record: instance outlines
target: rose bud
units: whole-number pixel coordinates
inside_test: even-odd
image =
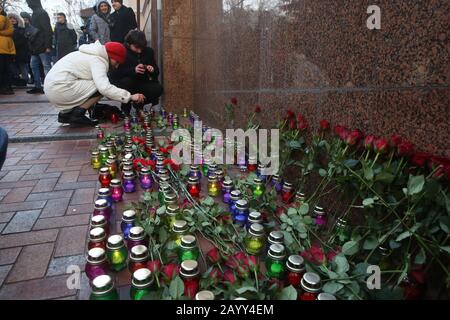
[[[411,161],[412,164],[418,167],[424,167],[429,159],[431,158],[431,155],[428,153],[421,152],[417,152],[412,156]]]
[[[288,110],[287,113],[287,117],[288,119],[295,118],[295,114],[292,110]]]
[[[304,130],[308,129],[308,124],[304,121],[302,121],[298,123],[297,129],[300,131],[306,131]]]
[[[375,150],[377,153],[382,154],[386,152],[387,152],[389,145],[388,141],[386,139],[382,138],[378,139],[374,142]]]
[[[153,260],[148,262],[148,268],[152,273],[156,273],[160,271],[161,269],[161,262],[158,260]]]
[[[234,272],[231,270],[226,270],[223,276],[224,281],[230,283],[230,284],[234,284],[236,282],[236,278]]]
[[[352,146],[356,145],[363,137],[363,135],[361,131],[357,129],[353,131],[346,137],[345,141],[347,145]]]
[[[173,263],[170,264],[166,265],[165,265],[162,270],[162,273],[166,276],[169,281],[171,281],[174,276],[178,274],[178,265]]]
[[[390,139],[391,145],[392,146],[396,147],[399,146],[402,142],[402,138],[398,135],[392,135]]]
[[[401,143],[400,143],[397,148],[398,155],[402,157],[407,157],[411,156],[414,152],[414,146],[412,143],[405,141]]]
[[[330,127],[330,122],[324,119],[320,121],[320,126],[321,130],[325,131],[329,129]]]
[[[207,256],[208,260],[213,264],[215,264],[219,262],[220,260],[220,254],[218,249],[216,248],[214,248],[209,251],[208,250]]]
[[[289,129],[294,130],[296,129],[297,124],[295,119],[293,119],[289,121]]]
[[[218,284],[221,280],[222,282],[222,275],[220,271],[217,267],[213,267],[208,275],[209,278],[213,280],[214,284]]]
[[[232,97],[231,99],[231,103],[234,105],[237,105],[238,103],[238,101],[236,97]]]
[[[255,256],[247,256],[247,259],[245,261],[246,266],[252,271],[253,271],[257,270],[258,264],[258,258]]]
[[[261,108],[258,104],[255,108],[254,113],[260,113],[261,112]]]
[[[372,135],[367,135],[364,141],[364,147],[368,150],[372,150],[374,147],[374,143],[376,139],[376,137]]]

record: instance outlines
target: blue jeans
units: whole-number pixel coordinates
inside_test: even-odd
[[[7,150],[8,144],[8,137],[7,133],[4,129],[0,127],[0,170],[1,170],[5,161],[6,157]]]
[[[14,78],[19,79],[19,78],[27,82],[27,84],[29,80],[28,67],[28,63],[24,63],[20,62],[21,63],[16,62],[10,64],[11,69],[10,69],[12,74]]]
[[[41,78],[40,67],[40,62],[42,62],[44,68],[44,72],[46,76],[47,75],[51,68],[51,57],[50,53],[45,52],[38,55],[35,55],[31,56],[31,67],[34,79],[36,89],[37,88],[42,88]]]

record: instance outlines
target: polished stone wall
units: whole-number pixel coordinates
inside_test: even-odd
[[[449,17],[450,11],[449,0],[281,0],[165,0],[164,5],[164,51],[165,103],[168,109],[181,111],[183,107],[191,107],[213,126],[224,126],[224,105],[232,96],[239,99],[238,125],[242,124],[258,103],[263,107],[263,123],[268,126],[289,108],[304,115],[314,128],[323,117],[334,123],[345,125],[378,135],[400,134],[415,143],[423,150],[450,157],[449,127],[450,73]],[[371,4],[381,7],[381,30],[368,30],[366,23],[368,18],[367,9]]]

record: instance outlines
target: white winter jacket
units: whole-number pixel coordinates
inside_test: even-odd
[[[109,60],[106,49],[99,41],[92,44],[84,45],[80,46],[79,51],[71,53],[57,62],[50,71],[45,78],[44,89],[46,95],[51,103],[62,110],[68,109],[79,106],[88,100],[92,95],[98,91],[102,95],[112,100],[127,103],[131,100],[131,95],[128,91],[118,88],[110,83],[107,75],[109,68]]]

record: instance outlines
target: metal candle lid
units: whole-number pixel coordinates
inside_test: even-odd
[[[123,247],[124,246],[124,242],[122,236],[118,235],[114,235],[110,237],[109,238],[107,244],[107,249],[118,249]]]
[[[263,221],[263,220],[262,216],[260,212],[251,212],[249,215],[248,220],[251,224],[258,223],[262,223]]]
[[[249,234],[256,237],[260,237],[264,235],[264,228],[261,224],[257,223],[255,223],[251,225],[249,230]]]
[[[173,231],[176,233],[182,233],[186,232],[189,228],[187,222],[184,220],[177,220],[176,222],[175,220],[173,227]]]
[[[293,190],[293,184],[288,182],[284,182],[283,187],[284,190],[288,191]]]
[[[124,179],[128,180],[132,180],[135,179],[135,176],[133,172],[129,171],[125,172],[124,173]]]
[[[232,188],[233,186],[233,181],[231,179],[228,179],[224,180],[222,184],[223,184],[223,187],[228,188]]]
[[[121,181],[117,179],[112,179],[114,180],[111,180],[110,186],[113,187],[120,187],[121,185]]]
[[[346,220],[342,218],[338,218],[336,225],[339,227],[345,227],[347,226],[347,222]]]
[[[236,201],[240,199],[241,193],[239,190],[234,190],[230,193],[231,197],[231,201],[232,200]]]
[[[89,236],[90,241],[96,242],[100,242],[104,240],[106,238],[106,234],[104,229],[102,228],[95,228],[91,230]]]
[[[106,294],[113,290],[114,288],[114,282],[112,278],[108,275],[102,275],[95,278],[92,283],[92,293],[95,295],[101,295]]]
[[[97,151],[92,151],[91,154],[92,157],[98,157],[99,156],[99,152]]]
[[[321,279],[319,275],[318,274],[309,272],[310,273],[305,273],[301,281],[301,285],[302,289],[310,293],[316,293],[320,292],[322,288],[321,285]]]
[[[144,168],[141,168],[140,173],[143,175],[150,175],[151,173],[150,169],[146,167],[142,167]]]
[[[248,207],[248,202],[245,200],[241,200],[243,199],[236,201],[236,209],[241,210],[246,210]]]
[[[296,197],[297,199],[302,201],[305,200],[306,196],[305,194],[300,191],[299,190],[296,194]]]
[[[105,167],[104,167],[100,169],[100,174],[104,175],[109,174],[109,168]]]
[[[145,238],[145,235],[143,227],[137,226],[130,229],[130,231],[129,236],[130,240],[141,240]]]
[[[279,174],[276,174],[272,176],[272,180],[276,182],[279,182],[280,181],[280,177]]]
[[[98,195],[101,196],[106,196],[106,197],[111,195],[111,192],[109,188],[101,188],[100,190],[99,188]]]
[[[318,296],[317,300],[328,301],[332,301],[337,300],[335,296],[331,294],[327,293],[320,293]]]
[[[140,262],[148,260],[149,254],[147,247],[143,245],[138,245],[131,248],[130,257],[134,262]]]
[[[174,216],[178,214],[179,213],[179,209],[180,209],[178,205],[174,204],[170,204],[169,206],[168,204],[166,211],[167,215],[172,216]]]
[[[126,222],[131,222],[135,221],[136,216],[136,212],[133,210],[126,210],[128,211],[124,211],[122,216],[122,220]]]
[[[286,264],[287,268],[292,272],[294,272],[299,273],[304,271],[305,270],[304,263],[304,258],[298,255],[291,255],[288,259],[287,263]]]
[[[88,251],[87,259],[88,263],[96,265],[101,264],[105,262],[107,258],[105,250],[102,248],[94,248]]]
[[[191,249],[195,248],[197,244],[196,237],[192,235],[186,235],[181,238],[181,247],[185,249]]]
[[[248,163],[254,165],[252,164],[257,164],[257,158],[253,156],[250,156],[248,159]]]
[[[186,260],[181,263],[180,273],[181,275],[182,276],[186,278],[192,278],[198,276],[199,272],[198,266],[198,262],[194,260]]]
[[[200,301],[215,300],[215,297],[213,292],[206,290],[202,291],[201,291],[196,294],[195,299],[196,300]]]
[[[272,244],[269,249],[268,254],[269,257],[276,260],[281,260],[285,258],[285,248],[283,245],[279,244]]]
[[[209,174],[208,180],[210,183],[217,182],[218,180],[218,178],[216,174],[214,173],[210,175]]]
[[[100,153],[103,153],[108,152],[108,148],[104,146],[103,146],[99,148]]]
[[[197,177],[191,177],[193,176],[189,177],[188,182],[189,185],[197,185],[199,182],[199,178]]]
[[[190,168],[190,170],[196,172],[200,170],[198,165],[191,165]]]
[[[102,227],[106,226],[107,222],[105,217],[102,215],[96,215],[98,216],[93,216],[91,219],[91,229],[96,229],[94,228]]]
[[[132,285],[138,289],[142,289],[148,287],[153,283],[154,279],[152,273],[149,269],[145,268],[141,268],[133,273]]]
[[[177,195],[174,193],[165,193],[164,198],[165,202],[168,204],[176,204],[177,200]]]
[[[261,178],[257,177],[255,177],[253,181],[254,184],[258,186],[262,185],[263,182]]]
[[[283,232],[279,231],[273,231],[269,234],[268,241],[271,244],[284,244],[284,236]]]
[[[223,179],[224,177],[224,171],[222,169],[219,169],[215,170],[215,173],[219,180]]]

